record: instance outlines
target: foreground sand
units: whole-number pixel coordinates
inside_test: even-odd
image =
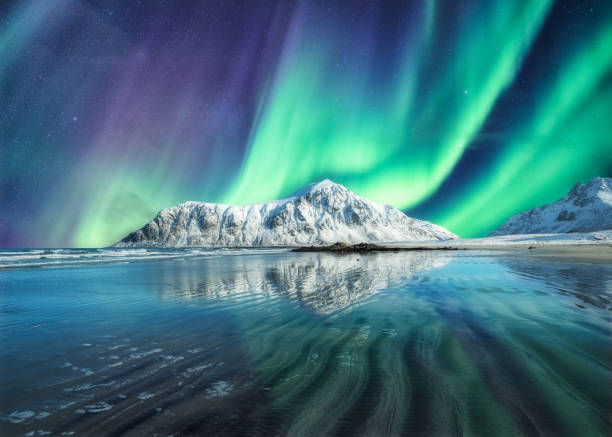
[[[515,235],[469,239],[462,239],[443,242],[428,242],[423,246],[432,248],[443,246],[455,249],[476,250],[513,251],[516,256],[558,257],[571,258],[577,258],[591,262],[602,262],[607,263],[612,262],[612,229],[598,232],[559,234],[539,234]],[[397,246],[410,248],[411,244],[398,243]]]

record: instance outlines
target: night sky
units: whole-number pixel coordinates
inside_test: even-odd
[[[576,183],[598,176],[612,176],[612,1],[483,0],[479,1],[267,1],[28,0],[0,2],[0,247],[102,246],[112,243],[153,218],[158,210],[189,200],[246,204],[279,198],[309,183],[327,177],[374,201],[392,205],[418,218],[433,221],[464,237],[486,235],[514,212],[557,200]]]

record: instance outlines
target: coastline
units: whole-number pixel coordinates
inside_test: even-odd
[[[495,237],[433,241],[396,242],[373,244],[366,243],[354,244],[337,243],[325,246],[304,246],[292,249],[293,252],[324,252],[342,254],[376,252],[420,251],[439,250],[471,250],[501,252],[514,252],[516,256],[573,258],[593,262],[612,263],[612,231],[605,231],[586,233],[511,235]]]

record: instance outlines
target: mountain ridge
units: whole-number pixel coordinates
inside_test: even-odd
[[[604,177],[594,177],[586,184],[578,183],[562,198],[552,203],[523,211],[511,216],[501,225],[488,236],[494,236],[524,234],[583,232],[591,232],[612,229],[612,178]]]
[[[265,247],[274,246],[324,245],[337,242],[356,243],[375,243],[395,241],[414,241],[450,239],[458,236],[443,228],[428,222],[411,218],[393,207],[380,205],[369,201],[328,179],[308,185],[281,199],[246,205],[233,205],[191,201],[161,210],[153,220],[113,245],[117,247],[184,247],[195,246],[218,247],[241,246]]]

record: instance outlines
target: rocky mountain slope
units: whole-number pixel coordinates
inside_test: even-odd
[[[588,232],[612,229],[612,178],[598,177],[592,179],[586,184],[576,184],[565,197],[551,204],[524,211],[510,217],[498,228],[489,235],[492,236],[519,234],[563,233],[572,232]]]
[[[340,241],[348,243],[456,239],[454,234],[443,228],[428,222],[411,218],[391,206],[383,206],[369,201],[353,193],[341,185],[325,180],[306,187],[283,199],[264,203],[239,206],[197,202],[188,202],[160,211],[152,221],[115,244],[120,247],[140,247],[155,246],[168,247],[201,246],[225,247],[230,246],[274,246],[325,245]]]

